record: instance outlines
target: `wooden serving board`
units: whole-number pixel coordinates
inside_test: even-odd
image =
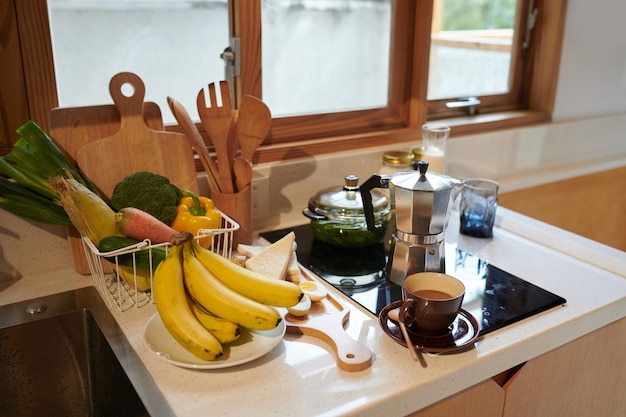
[[[350,309],[345,305],[331,292],[321,301],[312,303],[311,311],[305,316],[297,317],[287,313],[285,319],[287,326],[286,333],[306,335],[320,339],[329,344],[336,355],[337,364],[340,369],[352,372],[364,370],[371,366],[372,360],[372,352],[368,347],[350,337],[345,331],[344,326],[349,319]],[[302,267],[301,279],[315,281],[322,285],[319,280],[315,279],[313,273]]]
[[[118,107],[114,104],[83,107],[55,108],[50,111],[49,116],[50,135],[55,141],[66,153],[71,160],[76,164],[79,150],[84,146],[95,141],[112,136],[122,129],[121,116]],[[89,266],[86,259],[82,241],[78,232],[74,227],[70,227],[68,233],[69,244],[75,270],[81,274],[90,274]],[[144,102],[142,108],[142,119],[147,128],[161,132],[164,128],[161,111],[158,105],[153,102]],[[105,262],[103,266],[108,268],[109,264]]]
[[[143,120],[143,105],[145,94],[144,84],[138,76],[132,73],[124,72],[116,75],[111,79],[109,90],[121,116],[121,127],[115,134],[84,145],[78,151],[77,158],[78,166],[105,196],[110,198],[116,184],[128,175],[140,171],[147,171],[167,177],[171,183],[182,189],[189,189],[197,194],[198,188],[193,151],[185,135],[179,133],[159,131],[149,128]],[[132,95],[127,96],[122,93],[123,85],[130,85],[133,89]]]

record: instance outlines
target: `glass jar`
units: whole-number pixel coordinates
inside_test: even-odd
[[[398,151],[388,151],[382,154],[382,165],[378,172],[379,174],[393,175],[394,173],[401,172],[414,171],[412,164],[414,160],[414,156],[412,152]]]

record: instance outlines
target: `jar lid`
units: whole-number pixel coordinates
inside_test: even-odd
[[[411,150],[411,151],[414,157],[414,160],[417,161],[421,160],[423,158],[424,152],[424,147],[416,147]]]
[[[409,152],[401,151],[388,151],[384,153],[382,158],[384,163],[391,165],[395,165],[402,166],[410,165],[413,161],[414,157],[413,153]]]
[[[345,185],[326,188],[315,194],[309,201],[308,208],[315,213],[329,218],[342,219],[351,219],[364,217],[364,213],[363,204],[358,184],[358,176],[354,175],[347,175],[345,178]],[[375,216],[387,215],[390,211],[390,206],[388,197],[381,191],[375,189],[371,191],[372,197],[372,202]]]

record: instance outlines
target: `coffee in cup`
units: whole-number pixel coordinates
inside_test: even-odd
[[[436,272],[422,272],[408,275],[403,282],[403,295],[404,301],[400,307],[399,317],[408,325],[415,325],[418,332],[433,334],[438,334],[448,332],[450,326],[454,321],[460,311],[465,291],[465,287],[461,281],[449,275]]]

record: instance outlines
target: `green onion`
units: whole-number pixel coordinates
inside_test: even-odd
[[[55,189],[49,182],[49,178],[61,176],[67,178],[72,178],[96,194],[96,189],[90,181],[84,177],[51,138],[36,124],[32,121],[28,121],[16,131],[21,135],[9,154],[0,157],[0,207],[16,215],[43,223],[64,225],[71,224],[69,217],[61,205],[59,196]]]
[[[0,178],[0,208],[1,208],[18,216],[43,223],[55,225],[67,225],[71,224],[70,220],[66,212],[61,206],[54,204],[25,188],[11,183],[4,179]]]

